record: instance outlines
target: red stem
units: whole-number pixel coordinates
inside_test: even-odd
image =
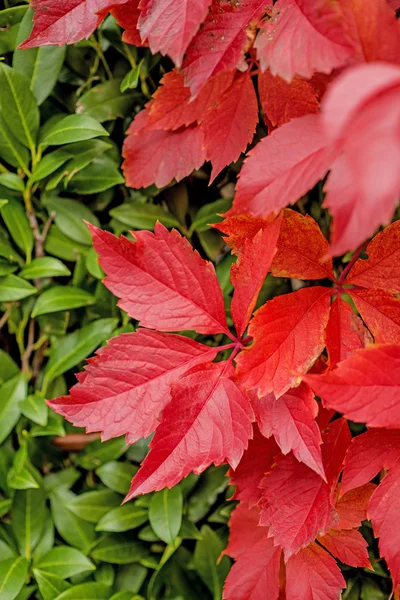
[[[364,242],[363,244],[358,247],[354,253],[352,258],[342,272],[338,281],[338,286],[340,290],[344,282],[347,275],[355,263],[358,259],[365,246]]]

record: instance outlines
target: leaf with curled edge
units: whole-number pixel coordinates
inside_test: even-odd
[[[111,340],[107,346],[98,350],[96,357],[89,360],[84,373],[78,375],[79,382],[71,388],[69,396],[56,399],[48,402],[52,409],[65,417],[77,427],[85,426],[88,433],[101,431],[103,440],[127,434],[127,443],[133,443],[142,438],[148,437],[158,426],[160,414],[171,399],[170,386],[185,372],[197,364],[213,360],[218,351],[188,338],[177,335],[141,329],[135,332],[124,334]]]
[[[137,495],[159,490],[165,487],[172,487],[191,472],[200,473],[213,463],[217,465],[227,462],[234,468],[238,465],[252,435],[252,423],[254,416],[247,396],[230,377],[235,373],[230,362],[221,362],[217,363],[206,363],[193,368],[178,380],[172,387],[172,399],[163,412],[160,424],[150,445],[151,449],[133,480],[126,501]]]
[[[170,231],[157,222],[154,232],[144,231],[135,231],[136,243],[124,238],[118,238],[107,232],[90,225],[94,246],[99,256],[99,262],[106,274],[104,284],[120,299],[119,306],[132,317],[139,320],[142,326],[165,331],[194,330],[200,333],[228,333],[222,292],[218,283],[213,265],[200,257],[187,240],[174,230]]]

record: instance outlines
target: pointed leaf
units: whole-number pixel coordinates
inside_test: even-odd
[[[59,577],[51,573],[42,570],[37,568],[33,568],[33,574],[37,584],[43,600],[54,600],[64,591],[70,587],[69,584]]]
[[[17,597],[25,582],[29,565],[27,560],[24,557],[20,556],[7,559],[0,562],[0,592],[2,600],[13,600]]]
[[[325,347],[324,332],[329,316],[330,295],[326,287],[311,287],[289,294],[276,297],[267,303],[257,311],[249,327],[249,333],[253,338],[253,342],[249,349],[245,349],[237,358],[238,369],[244,383],[253,388],[257,388],[259,396],[263,396],[273,391],[277,398],[298,383],[302,373],[306,372]]]
[[[345,493],[336,503],[335,507],[339,516],[339,520],[334,529],[340,530],[351,529],[360,527],[363,521],[367,519],[367,509],[371,496],[377,486],[371,483],[367,483],[356,490],[351,490]]]
[[[251,423],[253,416],[248,399],[235,383],[229,378],[233,370],[229,363],[221,362],[216,364],[206,363],[193,368],[176,383],[172,387],[172,400],[164,409],[162,420],[151,443],[151,450],[138,473],[134,478],[127,499],[138,494],[173,486],[192,471],[199,473],[212,463],[217,464],[228,462],[236,468],[252,434]]]
[[[156,535],[167,544],[172,546],[180,530],[182,521],[182,515],[183,501],[181,489],[177,486],[171,489],[164,489],[152,496],[149,507],[149,520],[152,528]]]
[[[372,339],[361,320],[353,311],[350,305],[338,296],[332,304],[326,331],[326,343],[329,359],[330,368],[333,368],[338,363],[352,355],[355,350],[365,347],[372,343]]]
[[[118,532],[122,532],[134,529],[142,525],[148,521],[149,517],[147,509],[136,505],[132,503],[128,503],[124,505],[116,507],[108,512],[101,518],[96,527],[96,531]]]
[[[387,344],[400,344],[400,299],[382,290],[348,290],[354,302],[364,321],[373,335],[376,343]]]
[[[361,534],[361,533],[355,530],[334,531],[333,529],[323,536],[318,538],[318,541],[335,557],[345,564],[355,567],[359,567],[372,568],[368,556],[367,548],[368,544]]]
[[[136,244],[124,238],[119,239],[108,233],[90,226],[96,251],[99,255],[99,263],[107,275],[104,281],[105,285],[116,295],[121,298],[119,306],[144,326],[165,331],[192,329],[202,333],[227,332],[223,298],[213,266],[194,252],[188,241],[175,230],[169,232],[160,224],[156,224],[155,233],[144,231],[135,231]]]
[[[95,303],[95,297],[88,292],[80,288],[61,286],[55,286],[44,291],[36,302],[32,313],[32,317],[82,307],[91,305]]]
[[[66,579],[83,572],[91,571],[95,570],[95,567],[91,561],[83,554],[78,550],[74,548],[66,546],[58,546],[53,548],[47,553],[40,557],[39,561],[35,562],[35,566],[36,568],[64,579]]]

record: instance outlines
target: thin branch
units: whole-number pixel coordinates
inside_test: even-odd
[[[2,317],[0,319],[0,331],[2,328],[6,323],[10,315],[10,310],[6,310]]]
[[[35,323],[32,318],[29,323],[28,338],[27,345],[23,354],[21,358],[21,371],[25,374],[29,373],[30,369],[29,361],[34,348],[34,343]]]

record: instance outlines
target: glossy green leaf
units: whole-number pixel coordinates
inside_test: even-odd
[[[113,490],[121,494],[126,495],[129,489],[131,481],[138,469],[137,467],[127,462],[110,461],[96,469],[96,473],[104,485]]]
[[[40,181],[44,179],[53,173],[74,155],[63,148],[61,148],[56,150],[45,155],[38,164],[36,168],[31,176],[29,180],[31,184]]]
[[[32,312],[32,317],[35,317],[39,315],[89,306],[95,302],[94,296],[83,289],[64,286],[55,286],[43,292],[37,301]],[[0,294],[1,292],[1,283],[0,285]],[[11,275],[10,277],[15,277]]]
[[[102,156],[93,160],[94,161],[71,179],[68,189],[80,194],[92,194],[101,192],[120,184],[124,184],[124,179],[118,168],[117,164],[111,159],[106,156]]]
[[[126,451],[127,447],[125,437],[121,435],[121,437],[106,441],[107,442],[101,442],[101,440],[96,440],[87,445],[76,460],[76,464],[88,470],[95,469],[106,462],[117,459]]]
[[[43,397],[39,394],[29,394],[20,404],[20,409],[23,415],[39,425],[44,426],[47,424],[48,418],[48,408],[45,402]]]
[[[45,246],[45,251],[50,254],[67,261],[76,262],[80,254],[85,254],[88,250],[88,246],[79,243],[70,239],[61,232],[57,226],[53,225],[46,239]]]
[[[89,208],[75,200],[59,197],[55,197],[51,196],[44,199],[43,203],[46,207],[49,213],[55,212],[55,222],[60,231],[70,239],[81,244],[92,245],[91,236],[87,226],[83,221],[87,221],[99,227],[99,221]]]
[[[232,203],[232,199],[224,198],[205,205],[199,209],[194,218],[191,226],[191,230],[201,232],[208,230],[211,224],[220,223],[224,219],[220,215],[228,211]]]
[[[29,560],[32,551],[38,543],[43,532],[45,525],[44,517],[45,515],[45,496],[43,488],[39,487],[38,489],[17,490],[15,494],[11,515],[12,515],[12,528],[22,554]]]
[[[89,116],[100,122],[108,121],[131,114],[135,101],[138,97],[138,93],[125,93],[121,92],[122,79],[114,79],[100,84],[93,87],[81,96],[77,105],[76,112],[80,114]]]
[[[64,579],[69,578],[82,572],[95,571],[95,565],[81,552],[75,548],[73,548],[66,546],[56,546],[38,560],[40,561],[35,562],[35,567],[39,569],[50,573]]]
[[[16,50],[13,55],[13,65],[14,69],[26,77],[29,82],[29,88],[33,93],[39,105],[49,96],[55,85],[65,57],[66,47],[52,46],[43,46],[41,47],[23,50]],[[22,43],[30,35],[32,28],[32,24],[33,10],[28,9],[25,14],[21,22],[17,38],[17,44]]]
[[[24,183],[20,177],[13,173],[0,173],[0,184],[9,189],[16,191],[23,192],[25,188]]]
[[[202,539],[197,542],[194,555],[194,567],[207,587],[213,595],[214,600],[221,600],[223,584],[230,568],[230,563],[229,559],[226,555],[219,561],[220,555],[224,549],[224,545],[218,535],[209,526],[205,525],[201,528],[201,533]]]
[[[59,577],[51,573],[45,571],[38,568],[33,568],[33,575],[36,581],[43,600],[55,600],[63,591],[67,590],[70,586],[69,584]]]
[[[183,517],[181,527],[179,531],[178,537],[185,539],[197,539],[197,540],[201,539],[201,534],[198,528],[190,521],[185,517]]]
[[[173,545],[181,527],[182,519],[182,512],[183,500],[180,486],[176,486],[171,489],[167,488],[154,494],[151,499],[149,507],[149,521],[154,531],[158,536],[162,540],[169,545]]]
[[[148,203],[146,204],[136,200],[130,200],[115,208],[110,210],[110,215],[117,219],[129,228],[138,229],[146,229],[153,230],[156,222],[159,221],[167,227],[179,227],[180,223],[175,217],[160,206]]]
[[[121,82],[120,87],[121,92],[124,92],[129,89],[135,89],[139,82],[139,78],[142,65],[143,65],[144,59],[142,59],[137,66],[130,70]]]
[[[54,379],[75,366],[80,362],[92,354],[95,349],[103,342],[111,337],[114,330],[118,323],[117,319],[108,318],[97,320],[79,330],[67,335],[60,340],[58,344],[52,351],[50,355],[50,359],[46,366],[45,375],[48,380]]]
[[[101,136],[109,136],[108,132],[92,117],[81,115],[69,115],[60,120],[47,130],[45,134],[40,141],[41,146],[61,145],[90,139]]]
[[[0,350],[0,385],[1,385],[14,376],[19,374],[19,368],[18,366],[8,353],[1,349]]]
[[[30,260],[32,250],[34,243],[34,236],[24,209],[22,204],[13,198],[9,198],[7,204],[1,210],[1,214],[13,240],[20,249],[24,251],[28,261]]]
[[[28,569],[28,562],[24,557],[20,556],[21,557],[10,558],[0,562],[0,596],[1,600],[14,600],[24,585]]]
[[[148,521],[148,510],[143,508],[132,503],[127,503],[112,510],[105,514],[98,523],[96,527],[96,531],[115,532],[124,532],[138,527]]]
[[[8,436],[19,419],[21,413],[19,403],[26,397],[27,389],[26,379],[21,374],[17,374],[8,379],[0,388],[0,421],[1,425],[0,432],[0,443],[2,443]]]
[[[110,588],[102,583],[94,582],[88,582],[72,586],[57,597],[56,600],[109,600],[110,594],[111,593]]]
[[[29,159],[29,152],[25,146],[14,136],[2,115],[0,109],[0,158],[1,158],[14,167],[21,168],[26,173],[28,173]]]
[[[94,248],[92,246],[88,252],[86,256],[86,267],[89,273],[98,280],[102,280],[105,276],[104,272],[100,266],[98,260],[98,256]]]
[[[138,562],[146,556],[146,550],[144,545],[138,542],[132,541],[130,537],[110,534],[103,536],[90,553],[91,557],[96,560],[100,560],[107,563],[124,565],[122,564],[129,564],[134,562]]]
[[[20,490],[31,489],[40,489],[40,478],[29,460],[27,443],[24,441],[20,446],[14,456],[13,463],[7,474],[7,483],[9,487]]]
[[[57,259],[52,257],[35,258],[30,264],[25,266],[19,273],[20,276],[26,279],[34,279],[46,277],[67,276],[71,274],[70,270],[66,267],[64,263]]]
[[[113,508],[119,506],[121,502],[121,497],[109,490],[102,490],[98,491],[90,491],[76,496],[66,504],[66,507],[79,517],[91,523],[96,523],[107,513]]]
[[[138,592],[142,586],[146,578],[148,571],[148,569],[142,565],[138,564],[129,564],[118,567],[114,588],[119,591],[124,590],[128,590],[134,594]]]
[[[0,517],[3,516],[8,513],[12,505],[12,500],[8,498],[1,498],[0,501]],[[1,561],[3,559],[1,558],[0,558]]]
[[[17,44],[17,36],[20,25],[19,25],[28,7],[23,5],[4,9],[0,11],[0,54],[1,56],[13,51]]]
[[[91,140],[69,145],[68,147],[73,154],[73,158],[66,164],[62,171],[66,186],[72,177],[91,163],[93,159],[110,149],[113,146],[108,142],[98,139]]]
[[[94,526],[90,523],[78,517],[63,504],[67,501],[62,494],[56,493],[50,494],[52,519],[59,534],[68,544],[81,550],[87,554],[95,539],[95,535]]]

